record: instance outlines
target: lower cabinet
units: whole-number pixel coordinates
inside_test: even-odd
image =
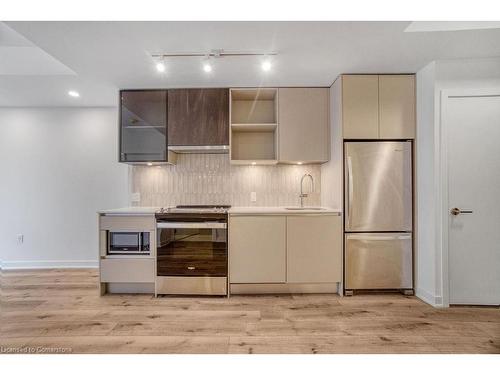
[[[287,217],[287,282],[292,283],[309,283],[340,282],[342,275],[342,221],[340,216],[320,215],[315,216],[291,216]]]
[[[106,259],[101,259],[101,267],[100,271],[101,275],[101,282],[114,282],[137,283],[154,283],[155,279],[154,269],[155,263],[155,258],[146,258],[142,259],[138,258],[125,259],[115,258],[108,258]]]
[[[229,268],[231,284],[258,284],[285,283],[294,284],[335,283],[342,281],[342,216],[323,214],[319,215],[262,216],[230,216],[229,231]]]
[[[235,216],[230,218],[229,227],[229,259],[230,283],[284,283],[286,279],[286,216]]]

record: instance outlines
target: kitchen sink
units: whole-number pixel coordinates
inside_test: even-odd
[[[318,207],[287,207],[284,209],[289,210],[324,210],[324,208]]]

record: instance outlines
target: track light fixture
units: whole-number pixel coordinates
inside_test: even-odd
[[[156,68],[158,72],[163,73],[165,72],[166,68],[165,64],[164,59],[163,57],[156,59]]]
[[[206,73],[210,73],[212,70],[212,65],[210,63],[210,56],[208,55],[206,55],[206,57],[203,63],[203,69]]]
[[[270,56],[277,55],[277,52],[233,52],[225,51],[222,49],[213,49],[209,52],[175,53],[156,53],[151,55],[156,62],[156,68],[159,72],[163,72],[166,70],[165,59],[169,58],[188,57],[204,57],[202,64],[203,71],[210,73],[213,69],[210,59],[212,58],[233,57],[257,57],[262,56],[264,59],[261,64],[262,70],[266,72],[271,70],[272,66]]]
[[[262,62],[261,66],[262,70],[266,72],[271,70],[272,65],[270,60],[269,59],[266,59]]]

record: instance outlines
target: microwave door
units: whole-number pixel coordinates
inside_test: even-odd
[[[135,254],[146,254],[146,255],[150,253],[150,249],[149,232],[118,232],[109,232],[108,249],[108,254],[116,254],[114,255],[123,254],[123,255],[128,254],[132,255]]]

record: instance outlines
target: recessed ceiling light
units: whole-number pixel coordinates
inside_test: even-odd
[[[160,61],[156,63],[156,67],[157,71],[161,73],[165,72],[166,68],[164,62],[162,61]]]
[[[268,60],[266,60],[262,62],[261,67],[263,71],[267,71],[266,72],[271,70],[272,65],[270,61]]]
[[[302,165],[304,163],[302,162],[297,162],[298,165]]]
[[[69,92],[68,90],[68,95],[72,97],[80,97],[80,95],[77,91],[71,90]]]

